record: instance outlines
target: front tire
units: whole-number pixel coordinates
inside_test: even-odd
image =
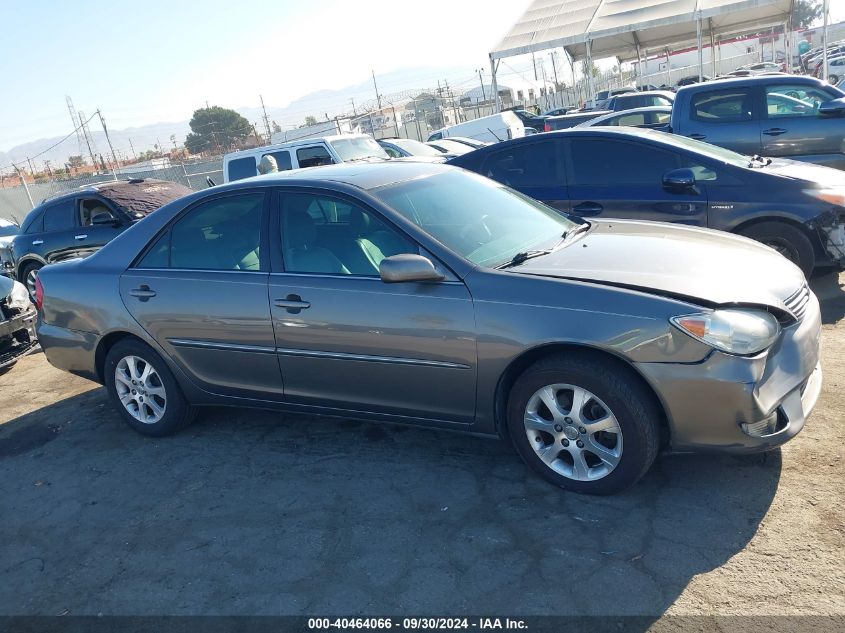
[[[35,301],[36,290],[35,283],[37,279],[40,269],[43,268],[43,264],[36,262],[32,262],[25,265],[20,272],[20,280],[26,287],[30,295],[31,300]]]
[[[758,223],[740,231],[741,235],[758,241],[774,249],[798,266],[802,271],[806,278],[810,277],[815,266],[815,253],[809,238],[799,229],[783,222],[772,221]]]
[[[165,362],[151,347],[137,340],[127,339],[118,342],[108,351],[104,366],[104,380],[110,399],[127,424],[136,431],[147,436],[160,437],[172,434],[189,424],[195,414],[194,408],[190,406]]]
[[[618,492],[634,484],[651,466],[658,452],[660,411],[648,389],[622,367],[589,353],[575,352],[542,360],[529,367],[513,384],[508,401],[507,422],[510,435],[519,454],[528,465],[548,481],[564,489],[580,493],[605,495]]]

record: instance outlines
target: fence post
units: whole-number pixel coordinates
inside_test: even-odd
[[[23,185],[28,198],[32,208],[36,207],[35,206],[27,184],[25,179],[21,171],[18,167],[13,165],[14,168],[17,172]]]

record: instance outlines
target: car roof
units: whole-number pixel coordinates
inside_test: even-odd
[[[340,183],[366,190],[445,172],[455,169],[439,163],[421,162],[386,161],[378,163],[351,162],[272,173],[238,180],[213,188],[218,191],[258,185],[269,186],[313,186],[318,183]]]
[[[148,184],[163,183],[172,184],[172,181],[148,178],[130,178],[122,180],[108,180],[100,182],[83,185],[70,190],[49,195],[43,199],[38,206],[42,205],[49,202],[51,203],[76,196],[86,194],[101,193],[105,195],[110,192],[120,190],[124,188],[135,186],[144,183]]]
[[[678,89],[678,95],[690,93],[705,90],[711,90],[715,89],[722,90],[732,87],[741,87],[774,82],[782,83],[787,77],[791,84],[804,84],[816,86],[825,85],[820,80],[813,77],[799,75],[783,74],[777,75],[761,75],[742,77],[733,77],[718,80],[718,84],[700,83],[682,87]]]
[[[339,140],[354,138],[373,138],[367,134],[342,134],[340,135],[329,135],[310,137],[277,143],[228,153],[224,156],[224,160],[230,160],[232,159],[269,153],[275,151],[282,150],[303,145],[318,143],[323,141],[328,142]]]
[[[673,98],[675,97],[675,93],[667,90],[650,90],[646,91],[639,91],[635,93],[626,93],[615,95],[613,97],[625,97],[637,95],[647,95],[669,96]]]

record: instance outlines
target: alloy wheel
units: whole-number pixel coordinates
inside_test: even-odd
[[[552,384],[538,389],[528,401],[524,414],[524,426],[528,441],[539,458],[552,470],[565,477],[578,481],[593,481],[605,477],[615,469],[621,459],[623,447],[622,431],[617,419],[608,406],[591,392],[579,386],[567,384]]]
[[[26,286],[31,297],[34,299],[36,295],[36,283],[38,276],[39,269],[37,266],[29,269],[26,274],[25,281]]]
[[[158,373],[149,362],[137,356],[131,355],[122,358],[117,364],[115,371],[115,388],[120,401],[129,413],[137,420],[145,424],[155,424],[163,418],[166,407],[166,390]]]

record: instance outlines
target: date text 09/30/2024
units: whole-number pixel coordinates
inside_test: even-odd
[[[366,617],[362,618],[308,618],[308,630],[342,630],[347,629],[356,630],[388,630],[392,629],[403,630],[447,630],[451,629],[464,630],[520,630],[528,628],[524,620],[507,618],[479,618],[419,617],[389,618]]]

